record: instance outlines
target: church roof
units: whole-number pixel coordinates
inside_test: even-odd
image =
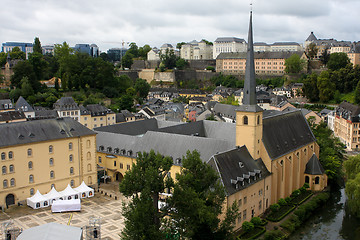
[[[263,141],[266,149],[271,159],[275,159],[310,143],[316,141],[315,137],[312,132],[306,120],[300,110],[283,113],[263,118]]]
[[[315,153],[314,153],[306,165],[305,174],[316,175],[321,175],[325,173],[324,169],[320,162]]]
[[[262,180],[270,174],[266,167],[261,159],[255,160],[253,159],[245,146],[244,146],[216,154],[208,161],[208,164],[214,168],[220,175],[224,186],[228,195],[231,195],[257,182]]]
[[[307,41],[312,41],[310,42],[315,41],[317,40],[317,39],[313,32],[312,31],[306,40]]]

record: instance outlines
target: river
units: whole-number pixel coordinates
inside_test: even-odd
[[[346,206],[346,196],[344,188],[332,189],[330,200],[322,207],[316,211],[316,213],[293,234],[291,235],[290,240],[309,240],[313,239],[320,240],[324,239],[329,240],[360,240],[360,220],[351,215],[348,210]]]

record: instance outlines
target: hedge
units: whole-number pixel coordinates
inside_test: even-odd
[[[314,194],[310,191],[308,191],[303,193],[302,193],[299,195],[293,198],[292,197],[291,203],[296,205],[300,205],[312,196]]]
[[[246,232],[240,235],[238,239],[240,240],[244,240],[244,239],[248,240],[252,239],[256,239],[265,232],[266,232],[266,231],[265,227],[256,226],[251,232]]]
[[[273,212],[266,217],[266,219],[273,222],[277,222],[284,218],[286,216],[296,208],[296,206],[292,205],[285,205],[280,208],[279,211],[275,212]]]

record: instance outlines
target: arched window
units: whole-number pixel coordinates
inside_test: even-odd
[[[6,166],[2,166],[2,172],[3,176],[5,174],[7,174],[7,167]]]
[[[54,165],[54,160],[55,159],[51,158],[49,160],[49,165],[52,166]]]
[[[73,175],[74,173],[74,168],[72,166],[70,169],[70,175]]]
[[[34,188],[31,188],[30,191],[30,196],[34,195]]]
[[[27,154],[29,157],[32,156],[32,149],[30,147],[27,151]]]
[[[248,118],[249,117],[245,116],[243,118],[243,123],[244,125],[248,125]]]
[[[102,163],[102,159],[99,155],[98,159],[98,163]]]
[[[88,164],[87,167],[88,172],[90,172],[92,168],[91,169],[91,164]]]
[[[90,142],[91,144],[90,140],[87,140],[86,143],[87,148],[90,148]]]
[[[71,180],[70,184],[72,188],[73,186],[74,188],[74,180]]]
[[[73,150],[73,143],[71,141],[69,144],[69,150]]]
[[[320,180],[320,178],[319,177],[315,177],[315,184],[319,184]]]
[[[257,123],[259,126],[260,122],[260,116],[257,116]]]
[[[309,176],[305,176],[305,183],[308,183],[309,185],[310,180]]]
[[[13,159],[13,152],[11,150],[8,154],[9,159]]]
[[[5,178],[5,180],[3,180],[3,188],[7,188],[8,186],[8,182]]]
[[[29,183],[33,183],[34,181],[34,176],[33,175],[29,175]]]
[[[9,172],[12,173],[14,172],[14,165],[10,165],[9,168]]]
[[[69,162],[73,162],[73,155],[71,153],[69,156]]]
[[[33,163],[34,162],[30,161],[28,163],[28,169],[33,169]]]
[[[50,178],[53,179],[54,177],[54,171],[50,171]]]
[[[6,155],[5,152],[2,152],[1,155],[1,160],[5,160],[6,159]]]
[[[91,153],[89,152],[87,152],[87,159],[90,160],[91,158]]]
[[[88,178],[88,184],[92,184],[92,177],[90,175]]]
[[[15,179],[13,178],[11,178],[10,182],[10,186],[13,187],[15,186]]]
[[[49,147],[49,153],[53,153],[53,146],[51,144]]]

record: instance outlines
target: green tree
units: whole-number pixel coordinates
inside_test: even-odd
[[[120,75],[120,76],[116,78],[116,84],[113,86],[111,87],[118,89],[116,90],[120,93],[125,93],[128,88],[133,86],[133,82],[132,81],[128,75]]]
[[[180,58],[176,61],[176,68],[180,70],[182,70],[186,68],[189,64],[188,61],[184,60],[186,59]]]
[[[145,45],[144,46],[139,48],[138,53],[139,53],[139,57],[140,57],[144,60],[148,59],[147,58],[147,54],[151,49],[151,47],[147,44]]]
[[[4,52],[0,52],[0,67],[4,66],[6,64],[7,58],[7,54]]]
[[[30,62],[26,60],[25,61],[21,61],[16,64],[13,69],[14,74],[12,75],[11,80],[11,85],[18,88],[21,88],[21,80],[25,77],[27,77],[33,88],[34,89],[38,89],[39,87],[39,85],[35,83],[37,82],[36,76],[33,70],[33,68]]]
[[[32,87],[28,78],[26,77],[24,77],[21,81],[21,94],[24,98],[28,98],[30,96],[34,95],[34,91]]]
[[[134,105],[134,97],[132,95],[124,94],[119,98],[118,103],[117,101],[120,110],[125,110],[133,111]]]
[[[305,60],[301,59],[299,55],[298,54],[294,54],[289,57],[289,58],[285,60],[285,72],[290,73],[298,73],[302,70],[304,69],[305,64]]]
[[[172,179],[167,175],[174,161],[169,157],[164,157],[160,154],[156,154],[152,149],[149,153],[139,153],[136,162],[126,174],[123,180],[120,184],[120,191],[125,197],[132,198],[129,204],[124,206],[123,214],[125,219],[125,227],[121,234],[123,239],[127,239],[131,240],[136,239],[147,239],[151,240],[164,239],[164,235],[160,229],[161,221],[165,216],[165,214],[160,212],[158,208],[159,194],[165,191],[165,189],[171,187],[173,183]]]
[[[228,96],[227,98],[221,100],[220,103],[225,104],[231,105],[238,106],[239,104],[237,100],[235,100],[235,96],[234,95],[230,95],[232,96]]]
[[[347,178],[345,189],[348,198],[347,202],[350,210],[352,214],[357,215],[355,216],[360,217],[360,155],[359,155],[354,156],[349,157],[349,159],[344,162],[344,166]]]
[[[48,64],[44,59],[44,58],[42,54],[37,52],[34,52],[29,55],[29,61],[33,67],[33,70],[36,76],[36,79],[39,80],[44,80],[44,73],[46,70],[48,66]]]
[[[133,54],[131,55],[135,58],[139,57],[139,49],[135,42],[131,42],[129,46],[129,48],[126,53],[128,53]]]
[[[212,47],[213,43],[205,39],[200,40],[203,41],[208,45],[211,45]]]
[[[181,173],[176,175],[176,180],[173,191],[173,195],[167,201],[171,217],[174,227],[179,233],[182,238],[187,239],[195,239],[199,240],[206,239],[233,239],[233,225],[237,216],[238,207],[235,202],[230,208],[226,210],[225,218],[221,223],[219,216],[222,212],[223,205],[225,198],[225,191],[219,180],[219,176],[212,167],[204,162],[200,159],[200,155],[196,150],[192,152],[188,151],[186,155],[182,160],[183,166]]]
[[[319,49],[318,48],[315,43],[311,43],[307,46],[306,51],[306,52],[308,56],[310,59],[314,59],[317,54]]]
[[[335,91],[335,85],[330,79],[330,73],[327,71],[323,71],[318,77],[317,81],[317,85],[319,92],[319,97],[320,101],[326,103],[332,99],[333,99]]]
[[[26,59],[26,55],[25,52],[21,51],[22,50],[18,47],[14,47],[12,50],[11,52],[10,50],[10,57],[12,60],[15,59],[25,60]]]
[[[178,44],[177,42],[176,48],[180,50],[183,44],[184,45],[187,43],[183,42],[179,42]]]
[[[340,70],[338,69],[345,68],[350,62],[350,61],[346,53],[331,53],[327,65],[328,68],[335,71],[336,70]]]
[[[139,78],[137,79],[136,79],[134,87],[135,87],[136,92],[138,96],[138,97],[143,98],[143,99],[147,97],[148,94],[151,86],[150,85],[146,80]]]
[[[329,49],[327,48],[325,48],[325,49],[321,55],[320,57],[320,61],[325,65],[327,65],[328,62],[330,57]]]
[[[320,101],[319,100],[319,90],[317,86],[317,81],[318,75],[315,73],[313,73],[307,77],[304,81],[304,85],[303,90],[305,96],[312,102]]]
[[[40,41],[38,37],[35,37],[33,47],[33,53],[37,53],[42,54],[42,49]]]
[[[128,68],[130,69],[133,63],[133,60],[134,56],[131,52],[127,51],[124,56],[123,56],[121,61],[123,69],[124,68]]]
[[[176,62],[178,59],[175,54],[173,50],[166,49],[165,53],[162,53],[161,51],[160,58],[161,62],[163,63],[165,68],[170,69],[174,69],[172,68],[176,67]]]

